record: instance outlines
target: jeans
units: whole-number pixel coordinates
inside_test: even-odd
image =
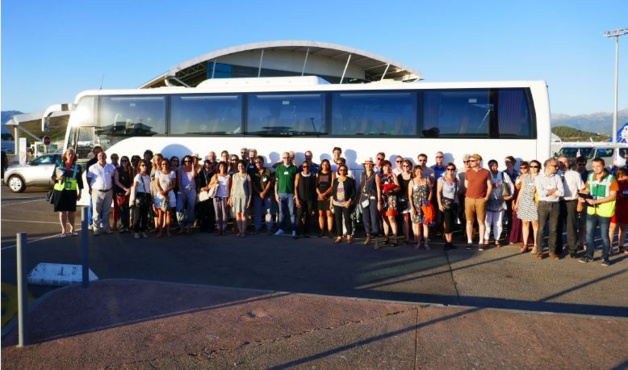
[[[262,226],[262,219],[264,218],[267,226],[267,230],[272,230],[274,222],[273,223],[272,204],[272,197],[267,195],[263,200],[259,195],[255,195],[253,199],[254,211],[254,225],[256,230],[261,230]]]
[[[296,219],[294,203],[294,195],[285,193],[279,193],[279,211],[278,228],[282,228],[284,225],[286,220],[286,216],[289,216],[290,220],[291,231],[296,233]]]
[[[227,203],[228,198],[224,197],[216,197],[213,199],[216,221],[216,225],[217,223],[218,230],[223,232],[226,230],[228,218]]]
[[[376,237],[380,234],[379,223],[379,214],[377,208],[377,200],[373,197],[369,197],[369,206],[363,209],[362,214],[363,221],[366,234],[370,234],[372,237]],[[341,225],[336,225],[337,229]]]
[[[194,211],[196,203],[196,198],[197,194],[195,189],[187,189],[183,188],[185,189],[181,189],[181,193],[177,194],[177,205],[176,212],[181,213],[185,209],[187,214],[187,218],[185,222],[181,222],[181,226],[193,226],[195,219],[195,213]],[[186,202],[183,202],[182,194],[184,191],[186,198]]]
[[[586,255],[591,258],[593,258],[595,249],[594,239],[595,229],[599,224],[602,241],[602,256],[603,260],[608,260],[610,248],[609,227],[611,218],[599,216],[595,214],[593,215],[587,214],[586,219],[586,242],[587,248]]]

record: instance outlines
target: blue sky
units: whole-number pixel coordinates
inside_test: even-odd
[[[3,0],[2,5],[2,110],[43,111],[48,105],[71,102],[79,91],[100,87],[109,88],[134,88],[188,59],[219,49],[256,42],[279,40],[306,40],[333,43],[366,50],[420,70],[428,81],[543,80],[548,82],[552,113],[581,114],[613,111],[615,41],[602,36],[605,31],[628,28],[628,0],[546,0],[422,1],[347,1],[249,0],[227,1],[195,0],[160,1],[146,0]],[[628,34],[619,39],[619,109],[628,109]]]

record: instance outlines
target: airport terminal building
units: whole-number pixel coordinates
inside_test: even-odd
[[[194,87],[207,79],[303,76],[318,76],[333,84],[366,83],[381,81],[394,81],[411,82],[423,79],[422,75],[418,70],[385,57],[380,56],[367,51],[340,45],[321,42],[292,40],[263,42],[236,46],[210,52],[175,65],[166,72],[142,84],[139,88],[147,89],[171,86]],[[46,130],[42,126],[42,119],[45,114],[40,112],[14,116],[7,124],[15,139],[15,153],[24,152],[26,148],[19,149],[19,137],[26,137],[34,145],[37,155],[40,149],[47,150],[42,144],[45,136],[49,137],[53,146],[62,147],[69,116],[66,112],[54,112],[48,117]]]

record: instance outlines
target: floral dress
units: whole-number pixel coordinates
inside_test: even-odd
[[[424,184],[418,185],[413,182],[411,183],[412,187],[412,200],[416,213],[412,214],[411,217],[412,222],[416,224],[421,224],[423,221],[423,212],[421,208],[424,204],[425,206],[428,202],[429,196],[429,181]]]
[[[538,221],[538,214],[537,207],[534,201],[534,188],[535,190],[534,181],[529,173],[522,180],[522,186],[520,190],[521,194],[521,198],[518,204],[518,209],[517,214],[518,218],[524,221]]]
[[[398,214],[397,205],[397,195],[393,193],[389,194],[384,194],[384,189],[388,183],[388,187],[391,187],[395,185],[395,183],[392,177],[392,173],[390,176],[384,175],[381,177],[382,197],[382,206],[381,215],[390,216],[394,216]]]

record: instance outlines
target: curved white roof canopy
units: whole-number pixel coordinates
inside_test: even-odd
[[[333,83],[368,82],[384,80],[407,81],[421,80],[422,76],[419,71],[386,58],[362,50],[334,44],[309,41],[272,41],[236,46],[211,52],[183,62],[173,67],[167,72],[143,84],[140,88],[150,88],[164,86],[170,84],[194,86],[207,79],[218,77],[220,65],[229,65],[230,77],[257,77],[314,75],[322,77]]]

